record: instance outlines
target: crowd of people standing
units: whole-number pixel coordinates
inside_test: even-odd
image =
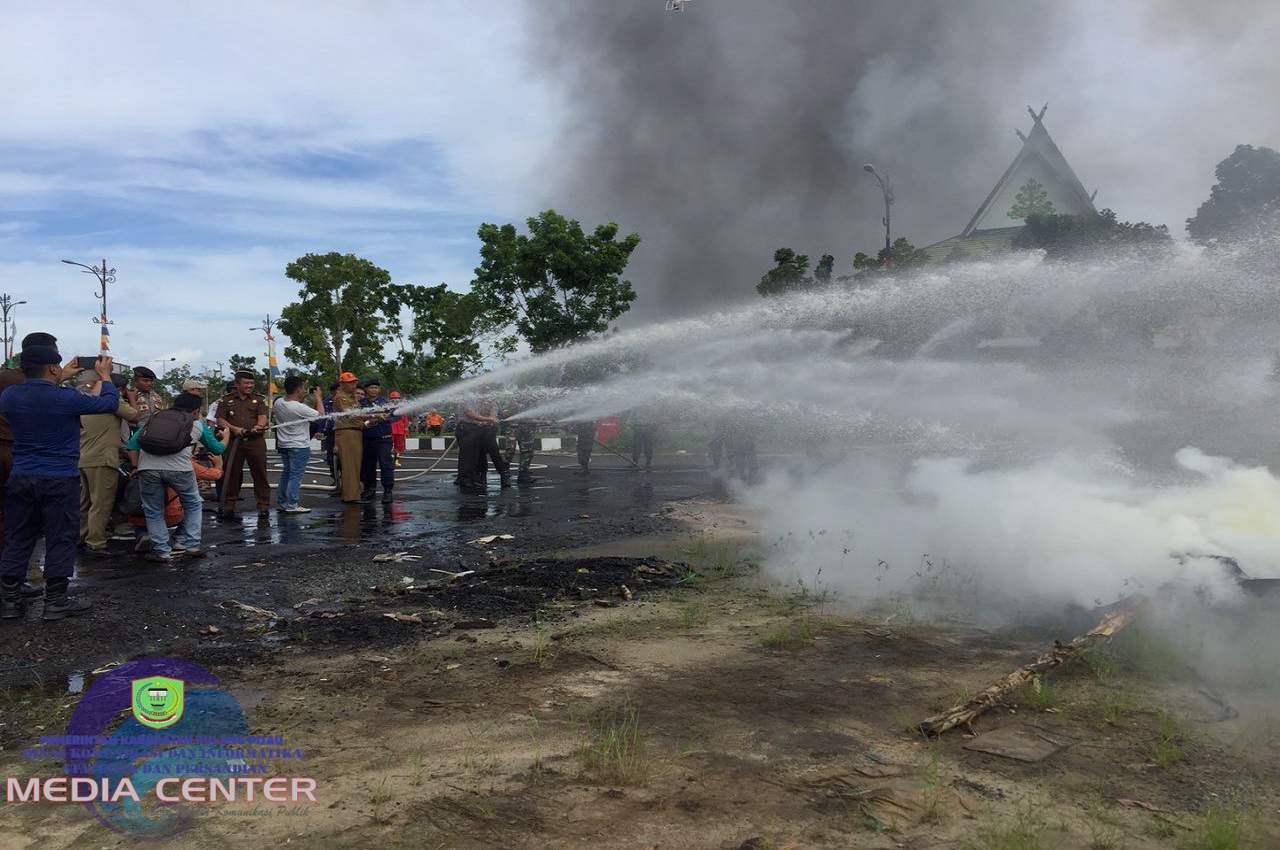
[[[342,372],[326,394],[299,375],[285,378],[282,396],[271,403],[256,389],[256,375],[240,370],[206,409],[207,384],[198,379],[187,380],[171,403],[156,389],[157,375],[145,366],[136,367],[127,381],[109,356],[63,359],[54,336],[35,332],[23,339],[17,367],[0,371],[0,619],[24,619],[28,601],[43,596],[42,619],[58,620],[90,610],[89,601],[68,594],[77,556],[106,558],[121,526],[132,527],[133,551],[148,561],[167,564],[179,557],[201,557],[204,504],[210,487],[220,520],[235,522],[247,465],[258,515],[271,511],[267,434],[273,430],[281,470],[274,509],[284,514],[308,513],[300,494],[314,439],[319,439],[334,486],[331,493],[347,505],[380,500],[391,504],[410,419],[396,411],[398,391],[384,397],[380,381]],[[504,488],[511,485],[511,468],[518,454],[517,483],[531,484],[538,420],[516,418],[511,424],[506,453],[499,446],[500,414],[488,395],[458,406],[454,424],[458,467],[456,482],[466,493],[485,490],[490,463]],[[633,467],[651,467],[657,423],[633,414]],[[581,475],[587,473],[598,437],[595,420],[573,423]],[[28,582],[33,556],[43,538],[43,588]],[[446,418],[434,409],[420,423],[431,436],[443,435]]]

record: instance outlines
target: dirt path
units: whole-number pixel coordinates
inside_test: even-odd
[[[977,724],[980,732],[1006,731],[1063,747],[1041,762],[1025,762],[966,749],[974,740],[961,733],[930,743],[906,731],[912,723],[1012,669],[1041,648],[1045,640],[863,621],[834,615],[807,599],[765,588],[741,557],[751,526],[709,505],[685,504],[711,534],[652,537],[645,544],[689,566],[636,573],[637,562],[609,561],[593,568],[591,558],[637,555],[635,538],[570,552],[572,571],[538,567],[565,587],[550,601],[493,628],[435,627],[429,611],[441,597],[398,594],[390,605],[426,621],[412,625],[422,636],[329,645],[294,639],[250,665],[216,670],[247,712],[254,733],[279,734],[306,755],[292,770],[318,780],[320,803],[285,811],[209,807],[165,847],[199,848],[292,845],[311,848],[669,848],[675,850],[754,848],[1161,848],[1190,846],[1211,823],[1205,811],[1242,812],[1246,843],[1222,846],[1280,847],[1280,726],[1259,715],[1216,724],[1215,707],[1191,688],[1144,681],[1102,668],[1070,671]],[[0,846],[51,849],[132,846],[134,840],[109,832],[77,806],[23,805],[0,811]],[[53,729],[70,699],[26,692],[10,696],[9,708],[30,717],[46,713]],[[19,770],[6,751],[5,773]]]

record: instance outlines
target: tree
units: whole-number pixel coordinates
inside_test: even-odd
[[[193,376],[189,365],[184,363],[169,369],[156,379],[156,388],[161,394],[174,399],[182,390],[182,384]]]
[[[482,305],[477,294],[450,291],[444,283],[434,286],[405,285],[398,287],[397,302],[410,311],[412,318],[407,335],[402,331],[398,334],[399,352],[381,365],[382,377],[389,388],[393,387],[406,394],[417,394],[442,384],[457,380],[480,365],[482,358],[476,330],[481,323]]]
[[[773,255],[775,266],[763,275],[756,287],[758,293],[763,296],[770,296],[783,294],[812,286],[814,280],[808,276],[809,256],[801,254],[796,254],[791,248],[781,247],[775,251]]]
[[[1187,230],[1193,240],[1203,245],[1276,233],[1280,228],[1280,153],[1270,148],[1239,144],[1232,154],[1217,165],[1215,171],[1217,182],[1210,191],[1210,196],[1198,209],[1194,217],[1187,219]]]
[[[497,330],[515,329],[500,339],[499,350],[511,351],[519,335],[535,353],[561,347],[607,330],[612,322],[628,310],[636,295],[630,281],[620,278],[641,238],[635,233],[617,239],[619,226],[614,222],[598,225],[590,235],[584,233],[581,224],[550,209],[526,220],[528,234],[518,233],[514,224],[482,224],[477,232],[481,242],[481,258],[473,285],[484,326]]]
[[[830,285],[834,269],[835,257],[829,254],[823,254],[814,269],[814,284],[821,287]]]
[[[293,362],[309,368],[316,374],[332,375],[344,370],[359,372],[380,360],[383,346],[394,336],[398,314],[397,292],[392,285],[388,272],[365,259],[353,255],[331,252],[323,255],[307,254],[286,266],[286,276],[302,284],[298,294],[300,300],[284,307],[281,312],[280,329],[291,340],[284,353]]]
[[[1122,249],[1149,251],[1163,250],[1171,244],[1171,238],[1165,225],[1154,226],[1146,222],[1120,222],[1112,209],[1105,209],[1096,214],[1079,215],[1055,214],[1034,214],[1028,217],[1026,224],[1013,238],[1013,247],[1020,249],[1043,249],[1048,257],[1054,259],[1072,257],[1109,250]]]
[[[265,393],[265,370],[260,370],[257,366],[257,357],[238,354],[232,354],[228,359],[229,374],[227,380],[232,381],[237,371],[251,372],[254,376],[256,392]],[[222,388],[218,388],[220,395]]]
[[[858,252],[852,260],[856,278],[887,272],[903,272],[917,269],[930,263],[929,256],[925,250],[917,248],[905,237],[899,237],[893,241],[889,252],[881,248],[874,259],[864,252]],[[886,267],[886,254],[890,262]]]
[[[1054,204],[1049,200],[1048,193],[1042,184],[1033,178],[1029,178],[1020,188],[1015,196],[1014,202],[1007,214],[1010,219],[1023,220],[1033,215],[1049,215],[1055,212]]]

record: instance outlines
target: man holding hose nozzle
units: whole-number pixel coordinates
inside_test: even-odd
[[[229,442],[225,455],[224,479],[220,515],[223,519],[235,519],[237,503],[242,483],[244,462],[248,462],[252,478],[259,517],[269,516],[271,491],[267,475],[267,458],[265,432],[268,422],[269,410],[264,397],[255,391],[255,375],[248,371],[236,371],[234,389],[219,400],[217,418],[219,428],[229,432]]]
[[[482,491],[487,485],[487,461],[491,460],[499,473],[502,487],[510,487],[509,465],[500,452],[497,441],[500,420],[496,406],[492,401],[481,397],[465,405],[458,418],[459,464],[458,484],[466,491],[473,492]]]
[[[393,500],[395,462],[393,454],[392,428],[390,420],[394,414],[393,410],[369,414],[364,423],[361,471],[362,494],[361,501],[372,501],[376,493],[376,483],[380,474],[382,486],[382,504],[390,504]],[[381,386],[379,380],[371,379],[364,383],[365,398],[361,402],[361,407],[368,408],[380,407],[384,401],[381,395]]]

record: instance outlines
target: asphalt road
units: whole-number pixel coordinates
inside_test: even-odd
[[[237,521],[217,520],[212,503],[206,503],[203,526],[206,558],[176,558],[172,565],[156,565],[132,554],[132,542],[115,541],[110,559],[81,559],[72,590],[93,600],[93,610],[81,617],[48,624],[39,619],[40,602],[32,604],[24,621],[0,621],[0,687],[22,687],[36,681],[75,681],[102,664],[144,655],[171,654],[205,660],[214,665],[257,663],[268,640],[245,627],[238,602],[289,615],[306,599],[377,608],[404,576],[423,576],[434,570],[483,569],[496,558],[516,558],[615,540],[671,532],[678,527],[659,510],[667,501],[707,495],[717,486],[699,456],[660,455],[652,472],[637,472],[624,460],[601,453],[590,474],[582,477],[572,456],[556,454],[538,457],[534,484],[502,489],[493,474],[487,494],[463,495],[453,484],[454,469],[449,457],[430,473],[436,454],[408,455],[397,475],[394,503],[346,506],[326,493],[331,484],[321,462],[308,472],[302,502],[314,510],[310,514],[257,516],[250,486],[241,493],[247,512]],[[338,622],[363,625],[349,636],[352,642],[396,638],[381,630],[404,627],[377,614]],[[378,554],[412,551],[419,559],[402,563],[373,560]],[[472,541],[490,534],[512,534],[513,538],[482,547]],[[210,625],[218,628],[217,637],[208,637]]]

